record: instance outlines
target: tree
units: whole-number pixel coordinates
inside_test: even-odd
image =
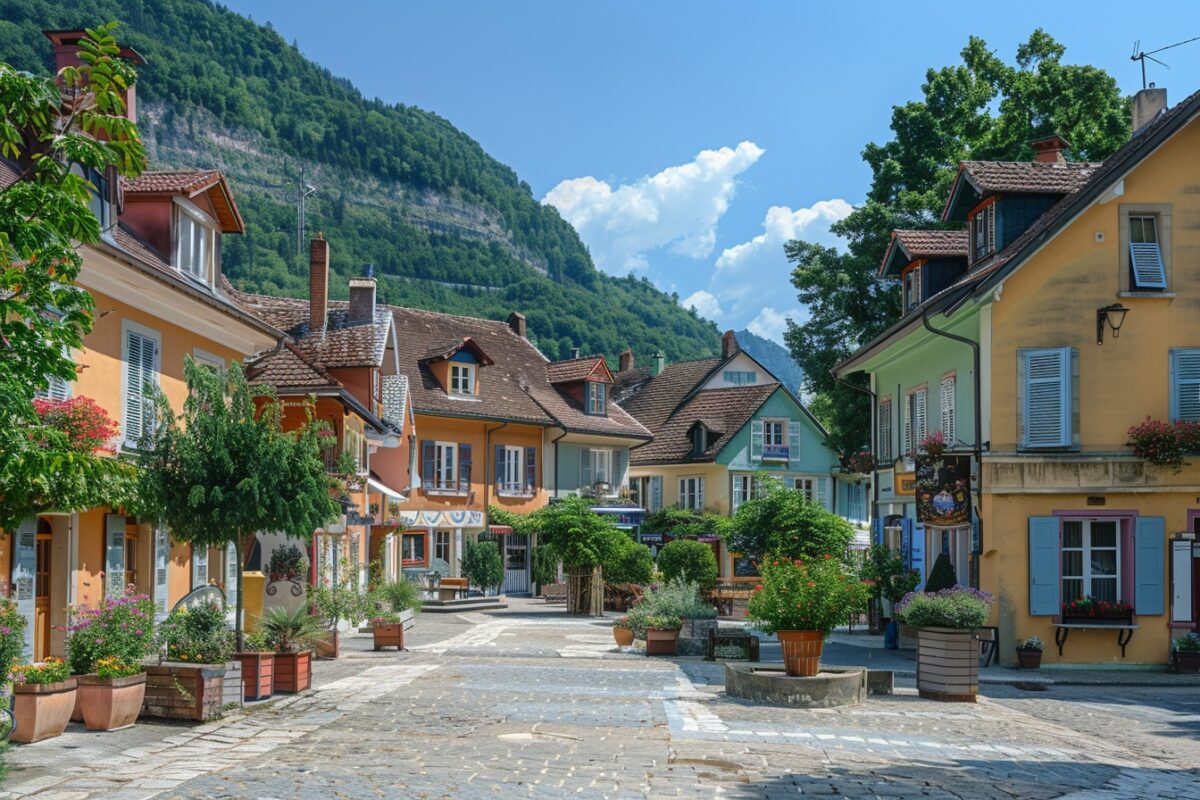
[[[607,584],[628,584],[647,585],[653,580],[654,561],[649,547],[634,541],[631,536],[625,535],[622,543],[608,563],[604,565],[603,577]]]
[[[470,583],[485,590],[494,589],[500,585],[504,577],[504,567],[498,545],[492,541],[478,542],[467,541],[465,545],[463,554],[460,560],[462,574],[467,578]]]
[[[308,405],[308,422],[297,430],[282,430],[282,405],[269,387],[250,387],[238,363],[219,373],[186,357],[184,370],[188,393],[182,415],[175,417],[161,391],[157,393],[156,423],[139,450],[141,514],[168,527],[174,539],[204,547],[235,544],[238,550],[236,634],[241,647],[243,559],[240,555],[249,539],[260,532],[274,532],[307,540],[315,530],[333,520],[341,509],[331,495],[331,480],[325,471],[319,439],[320,425],[312,420],[312,404]]]
[[[598,613],[602,610],[602,574],[605,569],[621,570],[620,560],[628,553],[629,535],[618,528],[610,517],[597,514],[591,509],[590,501],[580,497],[568,497],[552,503],[534,512],[527,517],[525,530],[536,532],[540,541],[568,571],[568,612],[581,614]]]
[[[662,572],[664,580],[669,582],[679,579],[689,583],[694,583],[705,589],[710,588],[715,584],[718,574],[718,567],[715,555],[709,545],[693,540],[679,539],[667,543],[660,552],[658,558],[658,568]]]
[[[850,523],[813,502],[807,501],[802,493],[775,482],[767,487],[762,495],[742,503],[734,516],[728,543],[730,550],[759,558],[774,556],[791,559],[804,558],[818,558],[828,555],[843,559],[855,532]]]
[[[829,397],[822,420],[830,430],[830,444],[845,455],[866,446],[870,429],[869,396],[837,382],[829,371],[852,352],[882,333],[900,314],[899,295],[894,286],[875,277],[893,228],[935,228],[959,160],[1030,160],[1029,140],[1056,132],[1072,143],[1071,159],[1103,160],[1129,139],[1129,111],[1113,77],[1096,67],[1063,64],[1064,48],[1040,28],[1017,48],[1015,64],[1005,63],[978,37],[972,37],[962,52],[962,64],[927,72],[922,99],[893,108],[891,127],[895,138],[884,144],[869,143],[862,152],[874,175],[865,203],[831,229],[846,241],[845,252],[796,239],[785,244],[785,255],[794,266],[792,283],[811,316],[802,324],[789,323],[784,339],[806,377],[806,390]],[[850,383],[865,388],[863,376],[853,376]]]
[[[61,71],[62,90],[52,79],[31,76],[0,62],[0,154],[18,164],[18,178],[0,192],[0,363],[0,481],[0,529],[12,529],[23,519],[48,507],[67,512],[125,501],[132,474],[129,466],[73,444],[61,428],[43,421],[33,405],[34,393],[47,388],[50,378],[73,381],[76,368],[69,351],[80,348],[92,325],[92,297],[75,282],[83,262],[76,245],[97,243],[101,230],[90,204],[97,187],[86,176],[112,171],[129,176],[140,174],[145,156],[136,127],[126,116],[122,92],[137,79],[133,68],[121,58],[112,33],[115,23],[92,30],[80,43],[81,66]]]

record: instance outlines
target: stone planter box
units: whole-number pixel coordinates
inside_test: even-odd
[[[51,684],[14,684],[13,712],[15,720],[15,728],[11,740],[19,743],[31,743],[61,735],[69,722],[76,704],[77,681],[74,677],[65,681]]]
[[[373,650],[378,651],[384,647],[395,647],[399,650],[404,650],[404,626],[402,622],[393,624],[377,624],[372,626],[373,642]]]
[[[242,693],[244,700],[260,700],[271,696],[274,690],[274,674],[276,653],[272,652],[240,652],[235,654],[235,658],[240,662],[242,679],[241,684]]]
[[[202,721],[214,719],[220,716],[224,700],[225,664],[213,664],[195,665],[182,662],[164,662],[159,665],[146,668],[145,696],[142,705],[142,713],[148,717]]]
[[[725,666],[725,685],[728,696],[765,704],[798,708],[829,708],[860,703],[868,693],[868,671],[862,668],[826,667],[815,677],[790,677],[782,669],[727,662]]]
[[[311,667],[312,651],[303,651],[288,653],[275,653],[275,691],[285,693],[296,693],[304,691],[311,687]]]
[[[979,649],[973,631],[942,628],[922,628],[918,630],[917,675],[919,696],[936,700],[962,702],[975,702],[978,694],[978,675]]]
[[[77,697],[85,726],[90,730],[110,731],[129,727],[135,724],[140,713],[146,690],[147,674],[143,672],[132,676],[105,680],[93,674],[78,677],[79,684]]]

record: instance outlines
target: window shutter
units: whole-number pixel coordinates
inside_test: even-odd
[[[1060,523],[1058,517],[1029,517],[1028,524],[1029,591],[1030,616],[1053,616],[1061,613],[1060,550]]]
[[[988,228],[988,233],[987,252],[991,253],[995,251],[997,245],[996,238],[996,212],[997,206],[993,203],[984,210]]]
[[[1165,613],[1164,587],[1165,553],[1165,521],[1164,517],[1148,516],[1140,516],[1135,519],[1134,542],[1135,614],[1160,615]]]
[[[941,428],[947,447],[953,447],[957,439],[956,434],[955,405],[955,388],[956,380],[953,375],[942,380],[940,388],[940,398]]]
[[[890,400],[879,405],[878,414],[877,450],[879,459],[884,462],[890,462],[892,458],[891,444],[892,440],[892,404]]]
[[[1200,421],[1200,349],[1172,349],[1170,353],[1169,364],[1171,393],[1170,404],[1170,416],[1172,421]]]
[[[591,449],[584,448],[580,450],[580,486],[583,488],[590,488],[594,482],[592,477],[593,473],[592,461],[593,453]]]
[[[663,481],[662,476],[651,476],[650,481],[650,493],[651,511],[662,509],[662,497]]]
[[[1130,262],[1132,266],[1132,278],[1136,288],[1153,289],[1166,289],[1167,285],[1165,271],[1159,242],[1130,242]]]
[[[913,394],[914,414],[914,438],[911,445],[915,449],[921,440],[925,438],[927,431],[927,391],[923,389]]]
[[[912,557],[912,527],[913,521],[908,518],[901,518],[900,547],[901,551],[899,555],[903,564],[910,570],[913,568]]]
[[[681,507],[688,508],[687,489],[687,480],[681,478],[678,482],[678,505]]]
[[[801,423],[797,421],[790,421],[788,424],[788,436],[789,460],[794,462],[799,460],[801,452]]]
[[[126,339],[126,392],[124,408],[125,418],[124,435],[126,443],[135,444],[141,438],[143,417],[142,391],[144,379],[142,375],[142,354],[144,338],[135,333],[128,332]]]
[[[71,394],[71,383],[57,376],[47,376],[47,389],[40,389],[34,392],[34,398],[58,402],[62,402],[70,398]]]
[[[505,447],[502,445],[494,445],[494,483],[498,490],[502,487],[506,478],[506,468]]]
[[[426,487],[432,487],[436,485],[435,464],[435,445],[433,441],[429,440],[422,440],[420,449],[421,453],[422,463],[420,479]]]
[[[208,547],[200,545],[192,545],[192,591],[208,584]]]
[[[18,611],[27,621],[24,631],[23,658],[28,661],[33,659],[36,596],[35,580],[37,564],[36,549],[37,522],[35,517],[31,517],[18,524],[13,544],[12,582]]]
[[[1025,383],[1024,422],[1024,446],[1032,448],[1043,447],[1066,447],[1072,444],[1071,348],[1024,351],[1024,379]]]
[[[1194,623],[1193,614],[1193,598],[1196,588],[1193,584],[1193,544],[1191,540],[1183,540],[1173,539],[1171,543],[1171,563],[1172,609],[1171,622]]]
[[[232,611],[237,607],[237,563],[240,553],[237,544],[231,542],[227,545],[225,562],[226,570],[225,582],[226,588],[225,594],[227,609]]]
[[[705,506],[705,479],[701,477],[696,479],[696,510],[702,510]]]
[[[169,542],[167,530],[162,526],[154,530],[154,600],[156,617],[160,619],[166,617],[169,611],[168,582]]]
[[[524,451],[525,456],[524,475],[524,485],[527,490],[535,493],[537,489],[536,460],[537,462],[537,449],[533,447],[527,447]]]
[[[877,516],[872,521],[872,542],[878,545],[882,545],[884,540],[883,519]]]
[[[925,584],[926,565],[925,540],[925,527],[923,523],[918,521],[911,521],[911,538],[912,569],[916,570],[920,576],[920,580],[915,591],[923,591]]]
[[[472,462],[471,445],[466,443],[459,443],[459,473],[460,491],[469,491],[470,487]]]
[[[815,497],[817,504],[830,511],[829,494],[829,478],[816,478]]]
[[[758,462],[762,460],[763,437],[763,422],[760,420],[752,420],[751,425],[751,434],[750,457],[752,462]]]
[[[105,560],[105,597],[121,597],[124,591],[125,583],[125,535],[126,521],[124,516],[109,514],[105,516],[106,545]]]

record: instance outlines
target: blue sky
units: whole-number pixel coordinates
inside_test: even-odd
[[[955,63],[970,34],[980,35],[1007,61],[1035,27],[1043,27],[1067,47],[1066,61],[1098,65],[1113,74],[1126,94],[1141,88],[1138,66],[1129,59],[1135,38],[1148,50],[1200,34],[1200,14],[1195,3],[1164,0],[1143,7],[1095,1],[1046,5],[944,3],[646,2],[491,1],[365,2],[315,0],[223,0],[230,8],[271,25],[312,59],[354,82],[366,94],[435,111],[477,140],[576,225],[599,267],[614,274],[643,274],[725,328],[747,328],[778,340],[786,317],[802,318],[780,245],[795,236],[833,243],[827,227],[862,199],[870,176],[859,155],[865,142],[887,140],[891,107],[918,97],[926,69]],[[1200,87],[1199,41],[1160,55],[1171,70],[1150,64],[1149,79],[1167,87],[1172,104]]]

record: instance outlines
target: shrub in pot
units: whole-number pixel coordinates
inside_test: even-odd
[[[1033,636],[1024,640],[1017,649],[1017,653],[1019,665],[1023,669],[1039,669],[1044,647],[1042,640],[1039,637]]]
[[[75,706],[77,689],[77,678],[71,677],[66,662],[58,658],[50,657],[39,663],[18,666],[12,669],[13,689],[13,713],[16,723],[11,739],[20,743],[30,743],[61,735],[69,722]]]
[[[675,655],[678,636],[682,621],[679,617],[667,615],[653,615],[646,618],[646,643],[647,655]]]
[[[1200,672],[1200,634],[1193,632],[1173,640],[1172,645],[1175,668],[1177,672]]]
[[[78,677],[78,701],[81,708],[84,724],[90,730],[112,731],[132,726],[140,714],[145,694],[147,676],[140,665],[123,661],[118,656],[109,656],[96,661],[93,666],[94,672]]]
[[[691,638],[707,639],[707,628],[716,625],[716,609],[702,598],[697,585],[677,579],[666,584],[652,588],[629,611],[627,615],[636,638],[645,638],[646,618],[653,616],[679,617],[682,621],[682,639],[688,642],[687,649],[697,651],[689,654],[700,654],[705,644],[701,641],[690,643]]]
[[[968,587],[957,586],[934,593],[912,592],[896,605],[897,616],[905,623],[918,629],[918,688],[920,696],[940,700],[974,702],[978,693],[978,647],[974,637],[975,630],[986,622],[993,600],[991,595]]]
[[[373,650],[377,651],[384,647],[394,646],[399,650],[404,650],[404,619],[398,611],[385,611],[376,613],[372,619]]]
[[[899,554],[882,544],[873,544],[867,553],[862,565],[860,576],[870,587],[872,598],[878,602],[885,599],[894,606],[907,594],[915,590],[920,581],[920,573],[907,567]],[[886,649],[898,649],[899,635],[899,622],[895,619],[888,619],[884,633],[884,645]]]
[[[756,586],[749,601],[748,614],[758,629],[778,636],[783,652],[785,671],[792,677],[810,677],[817,674],[824,639],[833,628],[847,621],[851,613],[865,604],[870,590],[868,584],[851,574],[840,560],[827,554],[817,559],[767,559],[761,566],[761,583]]]
[[[420,589],[415,582],[402,577],[401,579],[380,582],[374,593],[376,602],[384,608],[396,612],[400,612],[410,609],[417,612],[421,606]]]
[[[633,629],[629,617],[625,616],[617,619],[613,624],[613,634],[615,643],[621,647],[627,647],[632,645],[635,638]]]
[[[460,561],[461,574],[468,579],[469,583],[483,590],[485,594],[496,591],[504,579],[504,567],[498,546],[495,542],[475,542],[467,541],[464,546],[464,551]]]
[[[312,648],[325,632],[321,620],[308,614],[307,610],[302,607],[290,610],[285,607],[273,607],[262,615],[260,628],[276,650],[275,665],[275,691],[293,693],[303,691],[311,687],[311,666]]]
[[[274,670],[276,653],[265,632],[257,631],[243,636],[242,648],[233,655],[241,663],[242,669],[243,699],[248,700],[260,700],[271,696],[274,690]]]
[[[340,643],[339,626],[344,621],[354,624],[369,617],[374,611],[375,601],[360,585],[357,571],[348,560],[343,560],[337,582],[325,577],[321,585],[309,588],[308,599],[316,614],[325,623],[325,631],[316,643],[320,656],[335,658],[340,656]]]

